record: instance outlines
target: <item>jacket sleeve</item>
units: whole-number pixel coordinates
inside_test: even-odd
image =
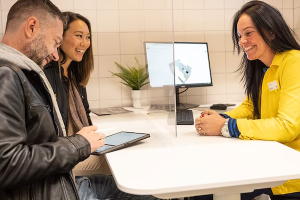
[[[223,113],[233,118],[238,119],[240,118],[253,119],[253,105],[251,99],[250,99],[247,97],[241,105],[231,111],[230,111]]]
[[[21,82],[16,73],[9,68],[5,67],[0,67],[0,124],[1,122],[0,131],[0,189],[9,189],[21,185],[32,183],[33,181],[40,180],[55,174],[69,172],[79,162],[90,156],[90,143],[83,137],[79,135],[63,138],[59,137],[53,142],[40,143],[36,142],[28,141],[26,130],[27,125],[25,119],[25,101]]]
[[[93,125],[91,120],[90,115],[89,105],[87,97],[86,87],[82,87],[82,93],[83,97],[82,101],[83,99],[83,104],[85,108],[87,117],[89,124],[89,125]]]
[[[255,120],[243,119],[237,119],[237,125],[241,133],[239,138],[244,139],[249,139],[268,140],[282,142],[290,142],[294,140],[299,136],[300,130],[300,67],[300,60],[292,59],[283,66],[282,70],[278,70],[278,81],[280,89],[277,115],[264,119]]]

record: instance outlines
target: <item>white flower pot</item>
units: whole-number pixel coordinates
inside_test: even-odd
[[[133,103],[133,107],[136,108],[142,108],[140,101],[141,91],[139,90],[131,90],[131,92]]]

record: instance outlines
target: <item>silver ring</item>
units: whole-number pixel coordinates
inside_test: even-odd
[[[104,139],[103,135],[101,135],[103,134],[99,132],[95,132],[99,135],[100,135],[101,139],[100,137],[100,140]]]

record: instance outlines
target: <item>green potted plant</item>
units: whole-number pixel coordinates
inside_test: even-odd
[[[135,56],[136,66],[131,67],[127,65],[127,68],[123,66],[116,62],[115,63],[120,70],[122,72],[117,73],[109,71],[112,73],[112,76],[116,76],[122,79],[121,83],[131,88],[131,93],[133,101],[133,107],[136,108],[141,108],[140,99],[140,88],[149,83],[149,81],[147,81],[149,76],[146,69],[146,66],[139,64],[138,60]]]

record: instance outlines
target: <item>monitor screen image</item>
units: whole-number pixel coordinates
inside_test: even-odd
[[[212,82],[207,43],[194,43],[174,42],[174,61],[173,58],[173,43],[163,42],[145,42],[145,47],[146,59],[148,66],[149,78],[151,87],[160,87],[174,85],[174,77],[175,79],[175,84],[176,88],[184,87],[188,88],[193,87],[212,86]]]

